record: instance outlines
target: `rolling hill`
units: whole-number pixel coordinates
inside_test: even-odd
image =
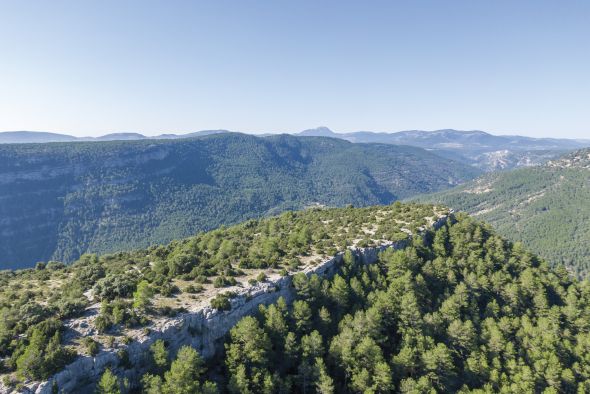
[[[255,217],[316,205],[339,206],[350,204],[359,206],[387,203],[414,195],[448,188],[477,176],[477,171],[469,166],[440,157],[419,148],[379,144],[354,144],[337,139],[280,135],[263,138],[235,133],[223,133],[189,139],[59,143],[49,144],[0,144],[0,268],[28,267],[38,261],[52,259],[69,262],[86,252],[110,252],[146,246],[188,236],[197,232]]]
[[[587,276],[590,271],[590,150],[581,150],[565,155],[542,166],[486,175],[453,189],[432,195],[419,197],[419,201],[430,201],[444,204],[456,209],[465,211],[492,224],[501,234],[515,241],[522,241],[529,248],[553,263],[563,264],[579,275]]]
[[[12,131],[0,132],[0,144],[31,143],[65,142],[100,141],[120,141],[133,140],[156,139],[173,139],[190,138],[208,135],[224,133],[230,132],[226,130],[204,130],[183,134],[163,134],[153,137],[149,137],[139,133],[133,132],[124,132],[112,133],[96,137],[77,137],[71,135],[47,132],[33,131]]]

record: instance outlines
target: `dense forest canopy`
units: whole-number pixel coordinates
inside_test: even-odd
[[[521,241],[530,249],[553,264],[564,265],[570,270],[581,277],[586,277],[590,271],[590,150],[581,150],[567,155],[544,166],[501,173],[489,174],[448,191],[421,197],[417,200],[444,204],[458,210],[463,210],[493,225],[499,233],[514,241]]]
[[[0,145],[0,268],[31,268],[37,261],[52,260],[72,262],[85,253],[107,253],[138,248],[186,237],[207,230],[257,217],[318,205],[330,206],[387,204],[416,194],[441,190],[476,177],[477,169],[437,156],[420,148],[379,144],[356,144],[329,138],[277,135],[262,138],[234,132],[189,139]]]
[[[167,352],[165,342],[152,346],[153,370],[142,378],[143,392],[189,392],[191,388],[202,392],[269,393],[303,392],[314,393],[424,393],[429,392],[529,393],[588,392],[590,388],[589,340],[590,336],[590,287],[588,282],[579,283],[563,269],[554,270],[517,244],[508,243],[486,226],[460,214],[456,222],[423,239],[418,237],[412,246],[400,251],[386,250],[376,265],[355,264],[354,255],[347,254],[340,272],[330,279],[296,274],[293,280],[298,299],[289,307],[282,299],[270,306],[260,306],[258,316],[244,318],[231,330],[221,356],[206,367],[193,349],[183,347],[175,358]]]
[[[147,393],[232,392],[384,393],[389,392],[588,392],[590,385],[589,349],[590,337],[590,283],[573,278],[563,267],[553,268],[518,244],[507,241],[489,227],[459,213],[437,231],[424,231],[435,218],[445,213],[439,207],[397,204],[388,207],[316,209],[223,228],[164,246],[132,252],[101,256],[87,255],[69,267],[50,262],[35,269],[2,273],[0,343],[6,382],[16,387],[21,379],[44,379],[79,354],[90,354],[133,339],[126,335],[127,328],[148,327],[156,318],[181,312],[159,302],[189,296],[195,304],[204,287],[222,288],[212,302],[224,309],[224,299],[231,298],[231,289],[267,279],[266,275],[291,275],[297,298],[291,305],[280,299],[275,304],[260,307],[257,315],[243,318],[229,333],[222,351],[215,359],[204,361],[195,349],[185,347],[173,353],[164,341],[157,341],[150,347],[151,363],[141,382],[128,382],[106,368],[96,388],[101,392],[119,392],[135,386]],[[386,249],[375,264],[363,265],[348,251],[338,272],[332,277],[307,276],[301,273],[302,266],[351,245],[368,246],[421,233],[403,250]],[[88,290],[102,303],[93,323],[101,334],[72,340],[61,320],[67,316],[78,316],[89,305]]]

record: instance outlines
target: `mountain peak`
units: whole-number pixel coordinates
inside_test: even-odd
[[[116,133],[112,133],[104,135],[99,137],[95,137],[94,139],[99,141],[103,141],[126,140],[133,140],[144,139],[148,138],[139,133],[131,132],[120,132]]]
[[[337,136],[337,133],[335,133],[327,127],[323,126],[322,126],[312,129],[308,129],[298,133],[298,135],[305,136],[317,136],[332,137]]]

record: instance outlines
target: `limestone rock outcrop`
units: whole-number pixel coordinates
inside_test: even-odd
[[[260,304],[270,305],[282,297],[289,303],[293,301],[295,294],[291,276],[286,276],[273,280],[268,280],[242,290],[231,300],[231,310],[225,311],[216,310],[209,306],[194,312],[183,313],[158,325],[149,327],[149,332],[130,343],[117,349],[103,349],[95,357],[81,356],[46,382],[28,384],[26,393],[51,394],[56,387],[63,393],[84,392],[91,392],[104,370],[108,367],[119,376],[127,378],[131,382],[138,382],[142,374],[146,372],[149,364],[149,346],[159,339],[164,340],[173,355],[181,346],[189,345],[197,349],[204,358],[212,357],[226,334],[244,316],[255,314]],[[388,242],[376,247],[360,248],[349,248],[357,258],[357,263],[370,264],[376,261],[380,252],[388,248],[400,249],[408,245],[409,239],[396,242]],[[343,260],[344,252],[340,253],[314,266],[310,266],[302,271],[309,276],[315,274],[327,278],[333,276]],[[432,228],[437,229],[447,221],[448,217],[444,216],[433,223]],[[126,357],[121,357],[121,352],[126,353]]]

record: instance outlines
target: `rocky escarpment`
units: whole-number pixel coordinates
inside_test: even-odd
[[[197,349],[207,359],[215,354],[216,348],[228,331],[245,316],[255,314],[260,304],[270,305],[282,297],[289,303],[293,301],[295,294],[291,276],[286,276],[273,280],[269,280],[242,290],[231,300],[231,310],[221,311],[208,306],[194,312],[180,314],[174,318],[169,319],[145,332],[128,345],[121,345],[117,348],[102,349],[95,357],[81,356],[46,382],[29,384],[26,393],[51,394],[56,388],[65,393],[91,391],[103,372],[108,367],[115,373],[133,383],[138,381],[149,366],[149,346],[159,339],[164,339],[173,355],[181,346],[189,345]],[[360,248],[350,248],[359,264],[370,264],[377,261],[379,253],[388,248],[400,249],[406,246],[410,239],[396,242],[387,242],[376,247]],[[345,253],[341,252],[314,266],[310,266],[301,271],[310,276],[314,274],[327,278],[333,276],[342,262]],[[448,216],[443,216],[433,223],[432,228],[437,229],[447,221]]]

